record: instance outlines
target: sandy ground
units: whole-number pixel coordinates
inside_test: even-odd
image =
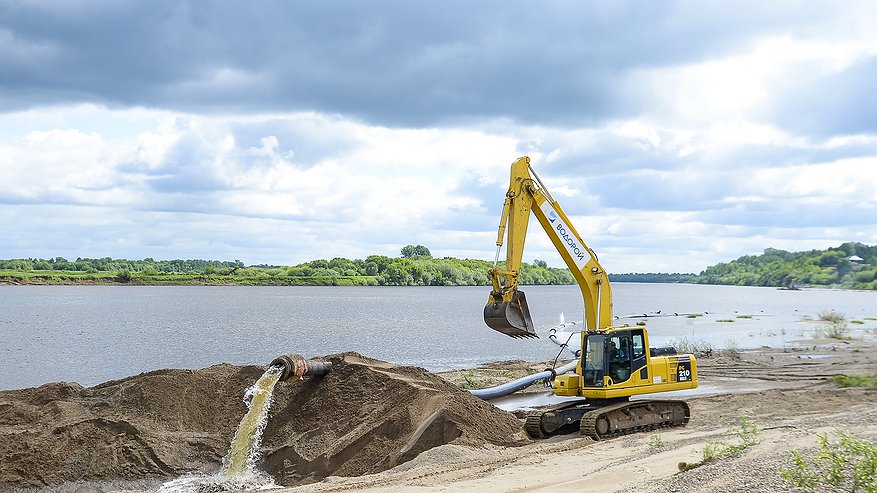
[[[312,429],[322,430],[311,446],[323,447],[323,457],[337,458],[337,475],[314,476],[311,484],[277,490],[284,493],[343,491],[393,492],[482,491],[580,491],[665,492],[797,491],[776,474],[787,466],[788,449],[812,450],[816,445],[816,433],[850,432],[861,438],[877,440],[877,390],[842,389],[830,379],[834,374],[877,374],[877,341],[811,340],[800,350],[765,349],[698,359],[700,389],[672,396],[689,401],[693,413],[687,427],[626,436],[600,442],[573,434],[534,442],[522,440],[504,414],[448,384],[490,385],[545,368],[545,363],[503,362],[472,370],[444,373],[439,377],[419,369],[388,366],[342,355],[334,357],[341,370],[321,385],[332,385],[331,401],[314,401],[314,405],[345,403],[350,409],[371,405],[379,418],[367,428],[356,415],[342,425],[332,425],[328,415],[305,426],[288,413],[305,398],[314,398],[306,388],[281,391],[266,432],[265,467],[277,469],[292,458],[304,465],[299,436],[314,436]],[[112,437],[127,454],[141,446],[140,467],[145,471],[151,460],[165,468],[125,475],[127,464],[88,481],[56,483],[40,488],[0,483],[0,491],[84,493],[119,490],[152,491],[193,457],[201,471],[215,463],[236,423],[212,424],[208,412],[193,414],[188,425],[176,406],[165,413],[180,417],[180,424],[157,420],[163,409],[154,409],[154,421],[146,423],[140,415],[114,415],[115,423],[126,423],[152,431],[133,432],[122,427],[98,438],[103,442]],[[51,397],[34,389],[0,394],[0,412],[6,399],[8,421],[41,405],[57,413],[52,419],[73,419],[91,427],[70,435],[67,427],[55,426],[46,444],[68,435],[79,440],[107,427],[95,418],[107,405],[137,396],[128,410],[143,405],[142,393],[157,387],[149,381],[170,378],[167,370],[87,389],[54,385]],[[677,464],[699,462],[706,443],[717,440],[735,441],[733,430],[741,414],[753,419],[760,427],[759,443],[735,456],[680,473]],[[200,379],[226,378],[230,395],[237,395],[259,369],[220,367],[173,375],[172,382],[185,392],[201,392]],[[349,451],[370,450],[368,457],[384,457],[389,469],[368,474],[369,465],[347,471]],[[366,384],[394,395],[391,403],[353,392]],[[33,447],[4,445],[11,451],[0,458],[8,466]],[[399,444],[421,444],[425,450],[415,456],[398,454]],[[0,419],[0,430],[25,436],[26,426],[15,427]],[[183,438],[174,426],[187,430],[201,426],[200,439]],[[521,399],[540,400],[547,391],[533,386]],[[504,432],[489,436],[486,428],[501,421]],[[32,477],[12,467],[5,467],[9,477]],[[202,405],[210,404],[212,396],[198,394]],[[173,455],[168,451],[177,435],[181,437]],[[243,414],[232,405],[225,413],[229,416]],[[82,441],[71,441],[69,445],[82,447]]]
[[[627,436],[600,442],[578,436],[557,437],[522,447],[488,447],[477,449],[447,445],[427,451],[412,461],[382,473],[355,478],[330,477],[320,483],[282,490],[287,493],[345,491],[382,492],[401,491],[424,492],[468,491],[515,492],[666,492],[798,491],[776,473],[787,467],[788,449],[808,450],[816,446],[815,433],[850,432],[861,438],[877,439],[877,390],[842,389],[829,379],[835,374],[874,374],[877,370],[877,344],[871,341],[806,340],[806,349],[791,351],[768,349],[744,352],[733,358],[721,355],[700,359],[700,389],[676,396],[687,399],[692,408],[692,418],[687,427]],[[679,473],[679,462],[700,462],[704,445],[713,440],[734,442],[740,414],[750,417],[760,426],[759,443],[737,456]],[[469,380],[502,378],[542,369],[544,365],[506,362],[466,373]],[[452,381],[460,381],[460,371],[444,375]]]

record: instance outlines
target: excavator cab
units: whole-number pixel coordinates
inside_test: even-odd
[[[524,292],[515,289],[509,301],[503,301],[502,296],[491,296],[491,300],[484,306],[484,319],[486,324],[493,329],[514,338],[526,338],[537,337],[531,317]]]
[[[584,337],[583,367],[584,387],[603,387],[608,381],[608,385],[620,384],[630,379],[633,373],[646,365],[646,361],[642,350],[642,330],[639,330],[633,337],[639,341],[639,349],[632,351],[631,335],[629,331],[606,333],[587,333]],[[604,380],[604,376],[608,376],[610,380]]]

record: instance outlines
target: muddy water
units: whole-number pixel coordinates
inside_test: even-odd
[[[525,288],[540,340],[513,340],[486,327],[481,316],[487,293],[486,287],[147,287],[125,286],[0,286],[0,389],[22,388],[58,381],[74,381],[86,386],[160,368],[203,368],[220,362],[263,365],[278,355],[294,351],[308,357],[352,350],[395,363],[421,366],[434,371],[474,366],[485,362],[510,359],[541,360],[555,357],[557,348],[545,338],[547,330],[561,321],[581,320],[581,294],[576,286],[538,286]],[[742,349],[793,344],[818,326],[801,320],[822,310],[836,310],[864,324],[849,324],[854,337],[871,337],[877,330],[877,293],[822,290],[782,291],[770,288],[616,283],[612,285],[616,316],[647,313],[660,315],[646,319],[653,345],[680,337],[706,341],[720,348],[732,340]],[[701,313],[701,317],[671,316],[675,313]],[[620,322],[635,323],[641,319],[627,319]]]
[[[245,399],[248,403],[248,411],[240,423],[227,454],[223,460],[222,474],[228,476],[242,476],[255,471],[255,465],[259,458],[259,452],[262,436],[266,423],[268,410],[271,404],[273,391],[282,373],[282,368],[273,365],[262,376],[247,392]]]
[[[219,472],[213,475],[195,474],[189,475],[164,483],[159,489],[159,493],[193,493],[206,491],[251,490],[271,489],[277,486],[269,475],[257,469],[263,433],[266,425],[268,412],[272,402],[273,391],[283,371],[280,367],[272,366],[246,391],[244,399],[249,409],[241,420]]]

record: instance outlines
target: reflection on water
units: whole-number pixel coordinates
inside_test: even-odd
[[[418,365],[437,371],[477,365],[484,362],[513,359],[534,360],[554,359],[559,348],[546,339],[548,329],[557,326],[562,312],[566,321],[581,320],[581,295],[577,286],[540,286],[524,288],[540,340],[515,340],[487,328],[481,317],[488,287],[237,287],[35,286],[0,286],[0,389],[34,386],[53,381],[76,381],[86,386],[159,368],[200,368],[223,362],[264,365],[279,353],[296,352],[309,357],[352,350],[394,363]],[[612,286],[615,314],[657,313],[664,316],[645,318],[653,346],[681,337],[707,342],[720,349],[732,342],[742,350],[766,345],[781,347],[810,336],[820,323],[800,321],[806,316],[815,317],[819,311],[833,309],[864,324],[849,324],[853,337],[872,337],[876,331],[877,293],[823,290],[782,291],[771,288],[617,283]],[[701,314],[695,317],[665,315],[675,313]]]

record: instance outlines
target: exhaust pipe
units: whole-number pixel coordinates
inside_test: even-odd
[[[322,376],[328,374],[332,367],[332,363],[328,361],[322,361],[308,360],[297,354],[281,355],[276,358],[270,363],[269,367],[279,366],[282,370],[279,381],[284,381],[292,377],[315,376]]]

